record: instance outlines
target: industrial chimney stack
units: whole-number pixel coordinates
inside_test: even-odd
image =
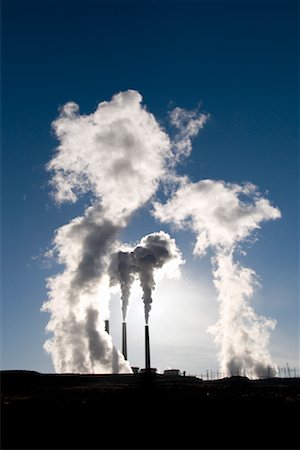
[[[125,359],[126,361],[127,359],[127,337],[126,322],[123,322],[122,325],[122,352]]]
[[[149,326],[147,325],[145,325],[145,368],[147,372],[150,371],[151,366],[150,359],[150,349],[149,330]]]
[[[109,335],[109,320],[105,320],[105,330]]]

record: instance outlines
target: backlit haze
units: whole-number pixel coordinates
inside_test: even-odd
[[[104,2],[67,0],[43,2],[3,1],[2,138],[2,369],[92,373],[131,372],[131,366],[144,367],[144,324],[150,324],[151,364],[160,370],[174,367],[199,376],[207,369],[258,376],[266,374],[269,366],[298,366],[298,160],[296,144],[296,1],[149,2]],[[121,353],[121,321],[127,321],[128,362]],[[110,320],[110,336],[103,328],[106,319]]]

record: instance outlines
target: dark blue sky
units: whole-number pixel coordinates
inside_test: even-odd
[[[7,368],[34,368],[40,370],[51,370],[50,358],[43,355],[44,327],[48,319],[46,314],[39,311],[46,294],[45,279],[52,271],[41,267],[41,255],[50,244],[55,229],[81,212],[82,205],[55,207],[49,198],[48,177],[44,169],[57,143],[51,132],[51,123],[57,116],[57,108],[70,100],[79,103],[82,113],[91,113],[99,101],[109,100],[114,93],[131,88],[140,91],[148,108],[163,125],[167,127],[167,112],[175,106],[194,108],[199,102],[211,118],[195,142],[192,156],[178,169],[196,181],[202,178],[221,179],[232,182],[250,181],[258,186],[282,212],[282,220],[266,224],[260,234],[261,238],[250,250],[247,261],[262,277],[268,313],[280,322],[277,340],[286,333],[287,339],[295,353],[298,328],[297,310],[298,286],[298,208],[297,101],[298,60],[297,37],[298,18],[296,1],[287,0],[277,1],[178,1],[172,0],[150,1],[82,1],[76,0],[52,1],[2,0],[2,228],[2,261],[3,299],[2,310],[3,338],[2,367]],[[147,231],[147,220],[139,215],[128,232],[130,237],[139,226]],[[185,235],[183,244],[190,248]]]

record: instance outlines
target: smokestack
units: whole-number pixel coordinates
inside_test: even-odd
[[[147,325],[145,325],[145,367],[146,371],[150,371],[151,364],[150,361],[150,348],[149,331],[149,326]]]
[[[109,320],[105,320],[105,330],[109,335]]]
[[[127,359],[127,335],[126,326],[126,322],[123,322],[122,325],[122,352],[125,359],[126,361]]]

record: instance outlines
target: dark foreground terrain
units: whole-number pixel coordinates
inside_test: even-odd
[[[299,449],[298,433],[299,379],[273,379],[254,381],[239,376],[216,381],[204,381],[191,377],[152,375],[143,374],[133,375],[85,376],[81,375],[43,375],[35,372],[17,371],[1,372],[1,423],[2,449],[157,449]]]

